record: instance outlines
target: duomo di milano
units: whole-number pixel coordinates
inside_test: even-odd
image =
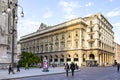
[[[112,65],[114,62],[115,53],[114,48],[114,33],[112,30],[113,27],[109,22],[101,13],[98,13],[87,17],[81,18],[71,19],[73,20],[68,21],[52,26],[48,26],[42,23],[41,24],[39,28],[36,32],[23,36],[21,38],[19,42],[21,46],[21,51],[24,51],[31,52],[34,54],[39,56],[42,61],[45,56],[49,63],[50,64],[62,65],[67,62],[68,63],[72,62],[76,63],[80,66],[84,65],[88,66],[103,65]]]

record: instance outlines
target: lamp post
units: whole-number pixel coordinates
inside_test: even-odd
[[[13,72],[14,74],[14,56],[15,52],[14,54],[15,46],[15,34],[16,30],[15,25],[16,27],[15,23],[17,23],[17,20],[15,19],[18,19],[17,12],[16,11],[19,6],[22,10],[21,13],[21,17],[24,17],[23,8],[21,6],[14,2],[13,4],[13,2],[8,0],[8,7],[6,12],[4,9],[3,14],[8,14],[8,25],[9,29],[11,26],[10,22],[11,24],[11,16],[12,16],[12,27],[10,33],[12,37],[11,41],[12,39],[12,43],[11,46],[12,44],[11,55],[11,64]],[[9,22],[9,20],[10,20],[10,21]],[[11,15],[11,14],[12,14],[12,15]]]

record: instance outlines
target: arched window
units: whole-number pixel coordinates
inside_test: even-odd
[[[70,56],[71,55],[67,54],[67,58],[70,58]]]
[[[70,54],[67,54],[66,58],[67,56],[66,61],[68,62],[72,61],[71,60],[70,56],[71,58]]]
[[[48,59],[47,55],[43,56],[47,59]]]
[[[89,59],[94,59],[94,57],[95,59],[94,54],[90,54],[89,57]]]
[[[52,55],[50,55],[50,58],[52,58]]]
[[[52,62],[52,58],[53,58],[51,54],[49,60],[51,62]]]
[[[85,62],[85,54],[82,55],[83,59],[83,62]]]
[[[78,56],[77,52],[76,54],[75,52],[74,57],[76,57],[77,59]]]
[[[74,61],[78,61],[78,54],[76,52],[74,55]]]
[[[56,58],[58,58],[58,55],[55,55]]]
[[[61,54],[61,57],[64,58],[64,56],[65,55]]]

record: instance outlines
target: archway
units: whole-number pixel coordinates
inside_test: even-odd
[[[74,62],[78,62],[79,61],[78,58],[78,54],[76,52],[74,55]]]
[[[95,58],[94,54],[90,54],[89,57],[89,59],[95,59]]]
[[[77,67],[78,67],[79,61],[78,54],[76,52],[74,55],[74,62],[76,66]]]
[[[62,53],[60,56],[60,66],[63,66],[64,64],[64,55]]]
[[[92,54],[89,54],[89,60],[86,60],[87,67],[88,66],[97,66],[97,60],[96,62],[94,54],[90,53]]]
[[[71,57],[70,54],[67,54],[66,57],[66,61],[69,65],[71,61]]]
[[[54,58],[54,65],[57,66],[58,64],[58,55],[55,55]]]
[[[49,57],[49,61],[50,65],[53,63],[53,59],[51,58],[53,58],[51,54]]]

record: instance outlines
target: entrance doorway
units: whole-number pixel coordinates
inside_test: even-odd
[[[94,54],[91,53],[89,56],[89,60],[86,60],[86,65],[90,67],[93,66],[97,66],[97,60],[96,62]]]

